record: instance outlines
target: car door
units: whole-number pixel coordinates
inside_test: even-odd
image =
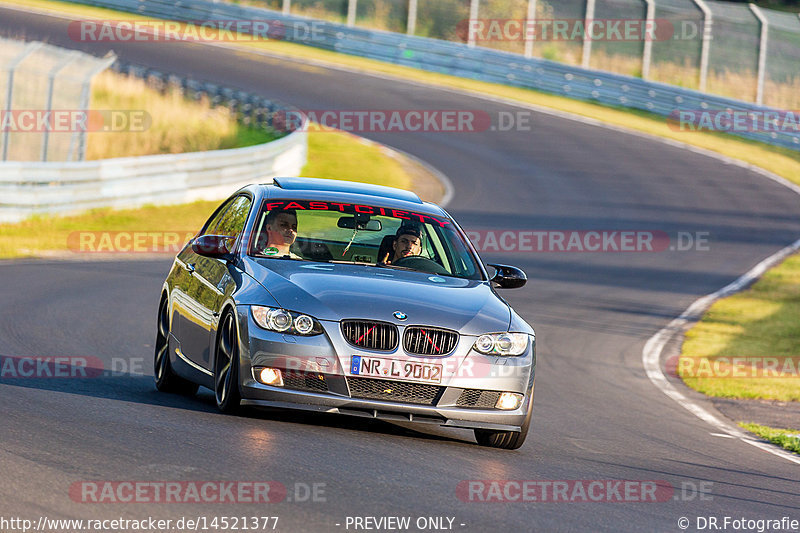
[[[210,348],[227,288],[233,280],[231,269],[237,268],[223,259],[205,257],[191,252],[194,269],[189,288],[192,304],[183,324],[183,336],[186,341],[184,355],[194,363],[206,369],[211,369]],[[229,244],[230,250],[235,250],[243,230],[253,202],[248,196],[241,195],[234,198],[204,230],[206,235],[223,235],[231,237]]]
[[[178,255],[176,259],[177,266],[174,285],[172,291],[173,318],[172,331],[179,344],[180,354],[183,358],[195,361],[193,354],[207,335],[203,334],[197,300],[199,295],[199,285],[196,280],[195,273],[200,256],[193,251],[190,243]],[[207,234],[209,230],[215,227],[230,208],[235,198],[225,202],[209,219],[197,235]]]
[[[192,281],[193,253],[190,245],[186,245],[177,256],[175,260],[175,265],[171,274],[170,303],[172,309],[170,331],[172,335],[178,342],[178,348],[181,354],[183,353],[182,343],[183,339],[182,331],[184,322],[186,321],[186,313],[191,305],[191,298],[189,297],[190,285]]]

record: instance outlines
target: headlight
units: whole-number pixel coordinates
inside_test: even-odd
[[[292,317],[290,313],[283,309],[271,309],[267,312],[266,319],[267,328],[270,329],[281,332],[287,331],[292,325]]]
[[[313,319],[307,315],[299,315],[293,322],[295,330],[302,335],[306,335],[310,334],[313,330],[315,324]]]
[[[481,353],[486,355],[507,356],[517,356],[523,354],[528,347],[529,335],[524,333],[497,333],[481,335],[477,340],[472,348]]]
[[[254,319],[258,325],[265,329],[273,331],[296,335],[311,336],[322,333],[322,328],[317,320],[307,315],[290,311],[284,309],[259,306],[251,306],[251,312]]]

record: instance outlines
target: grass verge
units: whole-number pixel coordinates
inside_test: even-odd
[[[785,401],[800,401],[800,307],[800,254],[795,254],[768,272],[748,290],[715,302],[696,325],[687,332],[678,364],[677,372],[688,386],[710,396],[745,399],[765,399]]]
[[[756,424],[744,423],[740,423],[739,426],[746,430],[751,432],[762,438],[787,450],[800,455],[800,430],[784,429],[778,429]]]
[[[76,232],[121,232],[140,234],[150,232],[175,232],[183,239],[187,234],[194,235],[220,201],[201,201],[196,203],[167,206],[146,206],[141,208],[120,210],[96,209],[83,214],[69,217],[40,216],[15,224],[0,224],[0,259],[62,255],[75,249],[78,242]],[[391,156],[379,145],[364,142],[359,138],[348,133],[326,132],[309,132],[309,162],[303,170],[303,175],[311,177],[325,177],[355,181],[376,183],[403,188],[411,188],[411,180],[400,161]]]
[[[257,50],[284,57],[300,59],[367,72],[378,73],[435,86],[453,88],[472,93],[502,98],[522,103],[549,108],[591,118],[629,129],[681,142],[713,151],[763,168],[800,185],[800,152],[737,138],[723,133],[705,132],[681,132],[670,129],[665,118],[648,113],[610,107],[530,90],[424,71],[374,60],[341,54],[285,41],[240,41],[229,45],[247,50]],[[152,19],[134,14],[52,0],[0,0],[0,4],[5,3],[75,15],[88,19],[134,20],[145,21]],[[273,61],[270,57],[261,57],[265,63]]]
[[[303,176],[342,179],[359,182],[384,185],[408,190],[412,188],[412,180],[399,162],[388,154],[381,146],[345,132],[320,131],[322,132],[309,132],[309,146],[308,163],[303,170]]]

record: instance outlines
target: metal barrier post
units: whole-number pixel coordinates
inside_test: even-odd
[[[468,32],[468,43],[467,43],[469,47],[475,47],[476,43],[475,28],[475,24],[478,18],[479,12],[479,0],[470,0],[470,8]]]
[[[766,71],[766,67],[768,40],[768,36],[769,26],[768,21],[759,8],[754,4],[750,2],[749,7],[759,21],[760,25],[760,31],[759,52],[758,65],[757,84],[756,103],[760,105],[763,104],[764,90],[764,86]]]
[[[347,26],[351,27],[355,26],[357,10],[357,0],[349,0],[348,4],[347,23],[346,21]]]
[[[647,30],[644,36],[644,44],[642,60],[642,78],[645,80],[649,80],[649,74],[652,58],[652,52],[653,40],[655,36],[655,22],[654,18],[655,12],[655,0],[644,0],[646,4],[646,26]]]
[[[83,83],[80,100],[81,102],[81,109],[88,110],[91,84],[94,77],[107,68],[116,61],[116,57],[113,53],[109,52],[102,63],[95,67],[88,75]],[[85,129],[79,132],[74,132],[71,138],[67,161],[71,161],[74,148],[74,142],[77,133],[78,139],[78,156],[77,160],[81,161],[85,160],[86,142],[86,133]]]
[[[524,57],[529,58],[533,57],[533,42],[536,35],[534,31],[535,25],[537,0],[528,0],[527,15],[525,23],[524,51]]]
[[[408,9],[407,32],[406,30],[407,35],[414,35],[416,31],[417,13],[417,9],[418,5],[417,0],[409,0]]]
[[[48,82],[46,112],[49,113],[52,111],[52,103],[55,79],[58,73],[65,68],[77,58],[80,54],[77,52],[71,52],[65,62],[52,68],[48,74]],[[49,141],[49,135],[50,129],[46,127],[43,133],[41,157],[41,161],[43,162],[47,161],[47,156]]]
[[[592,43],[589,27],[595,15],[595,0],[587,0],[585,10],[585,18],[582,57],[582,68],[589,68],[590,62]]]
[[[701,50],[700,73],[699,91],[706,92],[709,60],[710,43],[713,37],[712,33],[713,23],[712,13],[709,7],[705,4],[704,0],[692,0],[703,13],[704,19],[704,23]]]

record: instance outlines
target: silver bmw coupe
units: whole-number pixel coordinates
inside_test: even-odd
[[[495,289],[521,287],[527,280],[522,270],[507,265],[488,265],[495,271],[490,277],[462,229],[445,210],[405,190],[343,181],[306,178],[275,178],[273,184],[245,186],[222,204],[176,258],[161,291],[154,362],[155,382],[159,391],[194,394],[200,385],[213,390],[220,410],[231,413],[243,406],[279,407],[472,429],[479,445],[516,450],[524,443],[532,418],[535,369],[535,331],[497,293]]]

